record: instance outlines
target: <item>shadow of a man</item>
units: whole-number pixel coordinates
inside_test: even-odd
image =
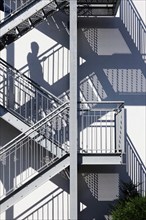
[[[27,58],[27,60],[29,68],[30,74],[30,78],[39,84],[41,84],[41,83],[43,80],[43,72],[41,64],[39,58],[38,60],[38,55],[39,47],[37,43],[36,42],[32,42],[31,45],[31,51],[32,52],[28,53]]]

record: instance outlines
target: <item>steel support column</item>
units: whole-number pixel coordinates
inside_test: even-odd
[[[70,0],[70,134],[69,132],[70,138],[70,219],[73,220],[77,220],[78,218],[78,199],[77,195],[78,190],[77,171],[77,0]]]

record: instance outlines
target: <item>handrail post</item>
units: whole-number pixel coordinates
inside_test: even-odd
[[[115,148],[117,152],[121,151],[123,155],[125,152],[125,134],[126,124],[125,109],[123,107],[119,110],[121,111],[118,111],[115,117],[115,140],[116,138],[115,144],[116,144]]]
[[[125,154],[126,152],[126,126],[127,128],[126,123],[126,109],[124,108],[122,108],[122,126],[123,124],[122,128],[123,132],[122,139],[122,153]]]

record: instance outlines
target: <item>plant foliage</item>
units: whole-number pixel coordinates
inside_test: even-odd
[[[140,197],[141,196],[137,197],[131,198],[130,199],[124,202],[122,202],[118,203],[118,204],[112,212],[112,220],[146,220],[146,197]]]
[[[146,220],[146,197],[142,197],[137,190],[138,185],[133,184],[131,180],[129,183],[122,182],[120,189],[123,195],[123,198],[119,200],[117,204],[113,209],[111,215],[112,213],[112,220]]]

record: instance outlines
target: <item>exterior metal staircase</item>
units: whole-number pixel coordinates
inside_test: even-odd
[[[45,169],[45,170],[38,174],[26,183],[24,184],[6,197],[0,201],[0,207],[1,205],[0,213],[2,213],[25,197],[25,196],[29,195],[32,191],[37,189],[43,184],[60,172],[69,166],[69,156],[67,153],[66,155],[56,161],[52,162],[54,163]]]
[[[64,103],[51,112],[44,118],[39,121],[25,132],[21,134],[0,149],[1,180],[4,188],[1,194],[1,212],[3,212],[30,193],[32,190],[36,189],[59,172],[68,167],[70,162],[69,155],[69,128],[68,113],[69,107],[68,103]],[[124,130],[123,103],[105,102],[98,103],[92,102],[87,103],[80,103],[80,127],[79,144],[80,148],[78,152],[79,154],[79,165],[107,165],[111,164],[114,165],[121,164],[122,160],[121,156],[124,151]],[[95,134],[96,140],[93,144],[91,135],[94,139]],[[113,132],[116,128],[116,133]],[[110,107],[114,105],[114,108]]]
[[[11,43],[17,39],[22,36],[37,25],[37,24],[41,22],[45,19],[50,15],[62,8],[66,3],[67,5],[68,1],[62,0],[50,0],[46,1],[40,0],[26,0],[24,4],[20,4],[20,0],[15,2],[19,2],[12,12],[11,12],[1,21],[0,26],[1,31],[0,34],[0,48],[1,50],[7,45]],[[11,0],[10,3],[8,0],[9,5],[11,4]]]
[[[78,7],[77,8],[78,17],[101,16],[115,16],[121,0],[77,0]],[[67,7],[66,5],[64,9],[66,13],[69,13],[68,5]]]
[[[1,114],[4,119],[8,121],[13,116],[22,123],[26,125],[25,132],[21,134],[0,149],[1,182],[4,186],[1,195],[0,203],[1,207],[0,211],[3,212],[29,194],[58,173],[67,168],[70,164],[69,151],[69,128],[68,113],[69,107],[68,102],[64,103],[52,94],[42,88],[0,58],[0,103],[3,107]],[[125,150],[125,119],[123,102],[88,102],[86,101],[79,104],[79,147],[78,151],[79,159],[79,165],[114,165],[121,164],[124,160],[120,157]],[[59,0],[55,1],[26,1],[26,4],[21,6],[16,10],[9,14],[11,15],[1,22],[0,26],[3,34],[0,37],[0,48],[2,49],[7,45],[19,38],[53,13],[62,8],[69,14],[68,1]],[[114,16],[120,2],[119,0],[78,0],[78,16]],[[90,90],[95,90],[87,96],[83,94],[85,100],[89,100],[91,96],[94,100],[97,96],[96,89],[92,80],[88,79]],[[8,111],[6,117],[6,109]]]
[[[142,58],[146,64],[146,26],[141,17],[134,4],[132,0],[127,0],[125,1],[121,1],[120,10],[120,17],[124,25],[131,37],[134,43],[142,57]],[[132,19],[128,19],[128,17],[130,18]]]
[[[0,155],[0,170],[1,180],[4,185],[3,187],[3,191],[1,191],[1,212],[6,210],[32,191],[64,169],[69,166],[69,155],[68,138],[68,134],[69,126],[67,118],[69,106],[68,103],[64,103],[49,114],[30,128],[25,132],[21,134],[7,144],[1,148]]]
[[[1,80],[0,97],[0,117],[7,122],[19,130],[19,131],[24,132],[28,130],[32,126],[40,120],[50,113],[59,106],[60,106],[64,103],[55,96],[47,91],[25,76],[20,74],[20,72],[10,65],[4,61],[5,60],[0,59],[0,76]],[[46,140],[45,137],[40,137],[42,138],[41,143],[41,147],[45,147],[47,143],[49,146],[51,140]],[[48,125],[53,133],[53,124],[49,123]],[[65,119],[68,120],[68,118]]]
[[[125,142],[125,111],[123,102],[105,101],[98,102],[94,101],[90,101],[86,102],[81,102],[79,110],[80,114],[79,119],[79,147],[80,145],[79,152],[79,160],[81,165],[101,165],[101,164],[105,165],[124,164]]]
[[[34,82],[29,78],[24,75],[23,75],[16,69],[7,63],[2,59],[0,57],[0,82],[1,80],[0,87],[0,105],[2,106],[9,111],[9,114],[5,114],[7,110],[1,110],[1,117],[3,118],[10,123],[11,123],[11,114],[16,117],[18,122],[21,121],[28,125],[29,126],[31,126],[44,117],[48,114],[58,106],[60,106],[63,102],[51,93],[44,89]],[[15,122],[16,124],[16,119]]]
[[[15,6],[12,7],[12,5],[11,1],[7,0],[3,1],[6,2],[10,9],[10,13],[1,21],[0,26],[1,31],[0,34],[0,50],[1,50],[7,45],[18,39],[26,33],[55,12],[61,9],[63,9],[66,14],[69,14],[69,0],[50,0],[46,1],[40,0],[26,0],[24,3],[16,0]],[[78,16],[84,17],[89,16],[115,16],[116,13],[119,5],[120,4],[120,0],[79,0],[77,1],[78,7]]]

